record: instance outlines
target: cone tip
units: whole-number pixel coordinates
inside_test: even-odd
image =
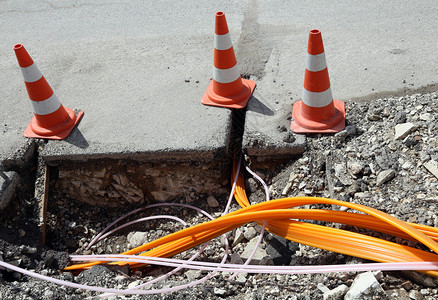
[[[34,63],[32,59],[22,44],[17,44],[13,47],[19,64],[19,66],[24,68],[28,67]]]
[[[227,34],[229,32],[225,16],[225,13],[221,11],[220,11],[215,14],[215,33],[219,35]]]
[[[308,49],[308,53],[312,55],[316,55],[320,54],[324,52],[324,48],[323,44],[321,31],[317,29],[314,29],[309,32]]]

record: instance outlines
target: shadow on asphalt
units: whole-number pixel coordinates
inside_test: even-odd
[[[274,112],[268,107],[255,97],[253,95],[250,99],[251,105],[248,105],[247,111],[251,111],[268,116],[273,116],[274,114]]]
[[[88,143],[83,135],[80,130],[76,127],[75,127],[66,140],[65,138],[65,142],[69,143],[73,145],[82,149],[85,149],[89,147],[89,143]]]

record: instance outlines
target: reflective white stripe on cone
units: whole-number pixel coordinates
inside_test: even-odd
[[[214,39],[214,48],[218,50],[227,50],[231,48],[232,47],[232,43],[231,38],[229,33],[222,35],[215,34]]]
[[[41,101],[31,101],[34,113],[40,115],[47,115],[54,112],[58,110],[61,105],[60,101],[59,100],[55,94],[52,95],[52,96],[45,100]]]
[[[236,80],[240,77],[240,72],[239,72],[237,64],[233,67],[228,69],[219,69],[215,67],[214,68],[213,79],[218,82],[221,83],[230,83],[235,81]]]
[[[333,98],[331,88],[328,88],[328,89],[322,92],[312,92],[308,91],[305,89],[303,89],[302,98],[303,103],[311,107],[324,107],[330,104],[331,103]]]
[[[306,59],[306,69],[310,71],[315,72],[321,71],[325,69],[327,67],[326,62],[325,52],[322,53],[317,55],[312,55],[308,53]]]
[[[25,82],[31,83],[32,82],[38,81],[42,76],[42,74],[34,62],[31,66],[24,68],[25,67],[21,67],[21,71]]]

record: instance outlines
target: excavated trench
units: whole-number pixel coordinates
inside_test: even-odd
[[[93,205],[112,207],[118,207],[128,205],[135,205],[154,202],[168,202],[178,198],[186,198],[188,202],[210,195],[222,195],[228,192],[229,180],[234,148],[241,147],[243,131],[245,111],[232,111],[232,124],[230,128],[228,144],[223,148],[212,151],[162,153],[158,154],[137,154],[133,156],[121,157],[91,158],[84,161],[48,161],[50,177],[48,188],[51,196],[65,196],[76,201]]]
[[[20,227],[24,220],[28,220],[25,231],[33,233],[29,244],[38,243],[46,244],[52,249],[74,251],[79,246],[70,239],[77,229],[74,224],[87,224],[88,228],[97,228],[114,220],[122,213],[157,202],[177,202],[191,204],[202,207],[208,204],[204,200],[211,196],[219,200],[226,199],[230,189],[230,174],[235,151],[243,148],[246,109],[232,111],[227,143],[223,148],[207,151],[190,151],[151,153],[117,154],[97,157],[78,157],[74,159],[60,159],[44,156],[44,151],[47,141],[30,139],[25,147],[16,153],[14,158],[1,162],[9,170],[14,170],[19,174],[20,180],[17,191],[6,209],[3,210],[4,215],[18,215],[8,226],[12,229]],[[280,155],[273,156],[268,153],[269,160],[259,153],[264,148],[272,152],[269,147],[253,147],[249,149],[243,149],[246,159],[251,161],[252,168],[274,171],[283,163],[284,157]],[[85,238],[93,232],[80,232]]]

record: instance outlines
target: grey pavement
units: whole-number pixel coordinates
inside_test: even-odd
[[[273,139],[273,143],[281,148],[286,134],[281,127],[288,126],[287,116],[294,101],[299,100],[302,90],[308,31],[315,28],[322,30],[333,95],[340,100],[367,99],[386,93],[395,94],[426,86],[434,89],[438,81],[438,32],[438,9],[435,1],[213,1],[94,1],[0,1],[1,26],[0,71],[0,162],[25,141],[22,133],[33,115],[12,47],[16,43],[23,43],[64,106],[86,111],[83,119],[68,141],[48,143],[43,153],[46,159],[100,157],[115,155],[170,153],[175,156],[192,151],[217,153],[226,149],[230,133],[230,110],[200,105],[200,100],[212,76],[214,13],[220,10],[225,11],[241,73],[250,75],[258,84],[248,108],[245,130],[252,136],[260,133]],[[249,146],[254,142],[252,138],[245,137]],[[302,145],[303,141],[298,136],[297,144]]]

